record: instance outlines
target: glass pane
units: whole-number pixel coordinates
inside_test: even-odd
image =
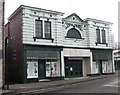
[[[42,20],[35,20],[35,29],[36,37],[41,37],[42,39],[42,31],[43,33],[42,28]]]
[[[45,21],[45,38],[51,38],[51,22],[47,21]]]
[[[96,29],[96,30],[97,42],[100,43],[100,29]]]

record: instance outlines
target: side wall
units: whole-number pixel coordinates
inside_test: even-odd
[[[22,66],[22,59],[23,61],[22,56],[22,10],[20,10],[20,11],[16,13],[17,14],[13,16],[9,21],[10,21],[9,25],[8,29],[9,27],[9,36],[8,40],[9,38],[10,52],[11,56],[10,57],[9,55],[10,59],[8,62],[10,63],[8,63],[11,67],[9,69],[11,75],[8,76],[10,76],[10,80],[14,82],[20,82],[22,78],[22,71],[23,73]]]
[[[88,27],[87,31],[89,32],[89,44],[90,48],[99,48],[108,49],[112,49],[113,45],[112,32],[111,25],[108,25],[95,22],[92,21],[88,21]],[[96,37],[97,37],[96,32],[97,27],[99,27],[100,30],[104,29],[106,34],[106,41],[107,45],[105,44],[101,44],[103,43],[99,44],[96,45],[97,40]],[[100,39],[102,37],[102,33],[100,33]]]

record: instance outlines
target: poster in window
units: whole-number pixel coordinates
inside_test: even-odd
[[[38,78],[38,63],[36,62],[27,62],[27,78]]]
[[[97,62],[95,61],[93,61],[92,68],[92,73],[96,74],[97,72],[98,74],[98,69]]]
[[[46,62],[46,77],[55,77],[60,76],[60,68],[59,64],[60,66],[59,62],[55,61],[56,62]]]
[[[50,62],[46,62],[46,77],[50,77],[51,75],[51,67],[50,69],[51,65],[50,67]]]
[[[51,62],[51,77],[61,76],[60,75],[60,65],[59,67],[60,64],[56,62]]]

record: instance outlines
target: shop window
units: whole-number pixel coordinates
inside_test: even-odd
[[[38,78],[38,63],[36,62],[27,62],[27,78]]]

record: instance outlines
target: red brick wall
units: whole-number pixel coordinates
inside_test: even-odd
[[[9,64],[11,64],[9,70],[11,71],[9,75],[11,78],[10,77],[11,81],[20,82],[22,81],[22,56],[23,58],[22,54],[22,50],[23,52],[22,47],[22,10],[20,11],[10,19],[10,24],[8,25],[9,29],[8,28],[9,32],[9,41],[11,49],[12,50],[16,50],[16,60],[13,60],[12,56],[12,53],[10,54],[12,59],[10,62],[9,60]]]

